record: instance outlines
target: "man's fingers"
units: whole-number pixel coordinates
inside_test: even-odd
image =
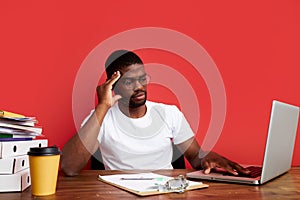
[[[114,73],[110,79],[106,82],[106,84],[112,87],[113,84],[117,82],[117,81],[120,77],[121,76],[119,71],[118,71],[114,72]]]
[[[122,98],[122,96],[120,95],[116,95],[114,96],[113,97],[113,102],[115,102]]]
[[[251,171],[247,169],[235,163],[233,165],[234,170],[235,168],[238,173],[249,174],[250,172]]]
[[[239,174],[236,169],[232,168],[229,164],[225,169],[224,167],[225,170],[234,175],[238,175]]]
[[[206,174],[208,174],[212,171],[210,170],[214,168],[214,164],[213,163],[205,162],[202,164],[203,172]]]
[[[211,168],[208,168],[204,169],[204,174],[209,174],[211,170]]]
[[[231,164],[227,162],[222,162],[218,161],[216,162],[210,161],[206,161],[202,163],[203,170],[205,174],[209,174],[210,173],[212,169],[217,168],[215,167],[221,168],[234,175],[239,175],[237,174],[241,171],[239,171],[234,163],[231,166]]]

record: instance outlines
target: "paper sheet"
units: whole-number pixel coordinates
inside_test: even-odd
[[[139,173],[135,174],[125,174],[107,175],[103,176],[99,175],[99,178],[107,182],[117,186],[120,186],[127,189],[138,192],[144,192],[157,191],[158,189],[158,185],[164,184],[169,180],[174,178],[172,177],[164,176],[159,174],[151,173]],[[198,186],[202,184],[203,183],[199,182],[189,181],[189,185],[187,189],[190,187],[190,188],[194,188],[194,186]],[[125,179],[135,179],[133,180],[123,180]]]

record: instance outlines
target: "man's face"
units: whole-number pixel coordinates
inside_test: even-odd
[[[117,94],[121,95],[123,97],[118,101],[121,103],[126,106],[128,106],[131,108],[136,108],[141,106],[145,104],[147,97],[147,85],[149,81],[149,78],[145,71],[144,66],[140,64],[134,64],[120,70],[120,72],[122,76],[121,77],[116,84],[114,91]]]

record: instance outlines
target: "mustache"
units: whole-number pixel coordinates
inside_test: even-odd
[[[146,95],[148,93],[144,90],[138,90],[134,91],[134,93],[130,96],[133,97],[140,95],[142,93]]]

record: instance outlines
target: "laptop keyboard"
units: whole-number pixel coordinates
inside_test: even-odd
[[[242,177],[255,178],[259,176],[261,176],[262,168],[263,167],[254,166],[250,166],[245,168],[247,169],[251,172],[248,174],[240,174],[237,176]],[[234,176],[233,174],[226,172],[228,173],[223,174],[226,175]]]
[[[261,176],[262,168],[263,167],[254,166],[250,166],[245,168],[248,169],[250,172],[250,174],[246,175],[242,174],[242,176],[251,177],[251,178],[255,178],[259,176]]]

